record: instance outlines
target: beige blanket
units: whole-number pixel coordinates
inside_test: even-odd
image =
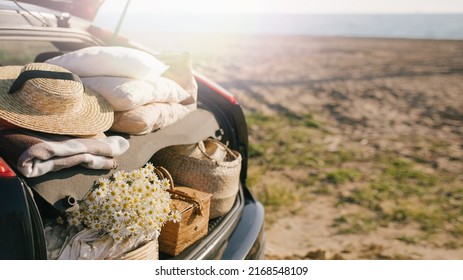
[[[36,177],[51,172],[78,165],[92,169],[115,169],[118,165],[115,158],[123,153],[128,149],[129,145],[128,141],[124,138],[119,136],[114,136],[98,138],[76,138],[67,136],[39,133],[18,129],[0,129],[0,155],[15,165],[16,169],[26,177]]]

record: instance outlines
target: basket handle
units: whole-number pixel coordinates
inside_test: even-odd
[[[172,197],[191,203],[197,211],[199,216],[203,216],[203,207],[201,201],[195,196],[174,188],[174,182],[171,175],[167,170],[167,169],[161,166],[154,167],[154,171],[160,179],[168,178],[170,189],[167,191],[171,193]]]
[[[238,158],[238,156],[236,152],[232,150],[226,145],[220,141],[216,139],[212,138],[209,138],[205,140],[202,142],[209,141],[214,142],[221,146],[221,147],[225,148],[226,152],[227,152],[227,156],[230,155],[232,156],[234,160]],[[204,156],[211,160],[214,160],[208,153],[199,146],[199,143],[197,143],[198,148]]]

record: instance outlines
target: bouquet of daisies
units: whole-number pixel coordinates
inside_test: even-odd
[[[76,236],[72,237],[67,245],[68,249],[61,250],[60,258],[67,258],[71,259],[80,258],[107,258],[118,254],[151,240],[157,240],[163,225],[168,221],[178,222],[181,217],[179,212],[170,208],[171,198],[168,190],[171,184],[167,178],[159,178],[156,173],[153,164],[149,163],[142,168],[131,171],[116,171],[110,179],[100,178],[97,182],[97,186],[79,204],[79,210],[69,213],[67,219],[68,224],[82,229]],[[83,247],[98,253],[82,252]]]

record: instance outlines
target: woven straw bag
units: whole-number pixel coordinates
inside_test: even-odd
[[[239,189],[239,182],[242,159],[240,153],[232,150],[218,140],[212,139],[208,139],[193,145],[185,145],[173,146],[165,148],[156,153],[151,160],[157,165],[161,165],[168,169],[174,180],[178,184],[212,194],[210,210],[210,218],[212,219],[226,214],[232,207]]]
[[[155,240],[151,240],[140,246],[128,252],[125,252],[119,255],[109,258],[106,259],[111,260],[158,260],[159,258],[159,250],[158,241],[156,238]]]

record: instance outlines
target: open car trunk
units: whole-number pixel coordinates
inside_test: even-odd
[[[233,206],[228,214],[209,220],[208,234],[174,257],[160,253],[160,259],[237,259],[261,257],[263,250],[263,209],[245,186],[247,166],[247,129],[242,109],[233,98],[222,91],[220,87],[195,72],[195,77],[198,83],[198,93],[197,108],[175,123],[156,131],[143,135],[131,135],[107,131],[106,136],[116,135],[124,137],[129,143],[129,149],[120,156],[116,157],[119,165],[117,170],[133,170],[142,167],[161,149],[172,145],[193,144],[209,138],[215,138],[226,144],[232,149],[239,152],[243,158],[240,175],[240,187]],[[3,188],[0,211],[0,235],[5,245],[0,246],[0,258],[13,259],[40,259],[46,257],[43,223],[46,219],[54,219],[63,212],[72,210],[74,206],[68,202],[81,199],[92,189],[96,180],[102,177],[109,178],[116,170],[94,170],[77,166],[31,178],[26,178],[20,175],[0,179],[0,184]],[[114,41],[111,35],[78,20],[71,18],[70,24],[71,28],[45,27],[35,18],[23,11],[13,12],[0,12],[0,47],[5,54],[0,60],[0,65],[24,65],[32,62],[40,54],[59,54],[91,46],[117,45],[142,49],[155,54],[154,50],[146,49],[126,40]],[[30,221],[11,216],[11,209],[29,216]],[[51,23],[56,18],[43,12],[41,18]],[[0,5],[9,7],[14,5],[8,1],[1,1]],[[15,197],[5,192],[14,190],[19,194]],[[13,169],[16,165],[4,158]],[[29,251],[20,252],[23,247]],[[56,2],[52,0],[44,2]]]
[[[33,195],[41,216],[42,220],[54,219],[61,213],[75,209],[76,204],[72,205],[68,201],[80,201],[92,188],[96,180],[101,177],[108,178],[117,170],[131,170],[139,168],[146,164],[156,152],[165,147],[174,145],[193,144],[208,138],[220,138],[223,130],[212,113],[205,109],[196,109],[182,119],[171,125],[152,133],[140,136],[115,133],[106,133],[110,135],[117,135],[125,137],[130,142],[130,148],[118,158],[119,166],[116,170],[109,171],[105,170],[93,170],[77,166],[31,178],[22,178],[33,191]],[[214,247],[219,248],[227,244],[208,244],[213,241],[226,239],[238,221],[243,207],[243,193],[240,189],[233,207],[226,215],[210,220],[208,227],[208,235],[198,241],[186,249],[179,255],[174,257],[160,252],[159,259],[196,259],[221,257],[212,255],[221,251]]]

